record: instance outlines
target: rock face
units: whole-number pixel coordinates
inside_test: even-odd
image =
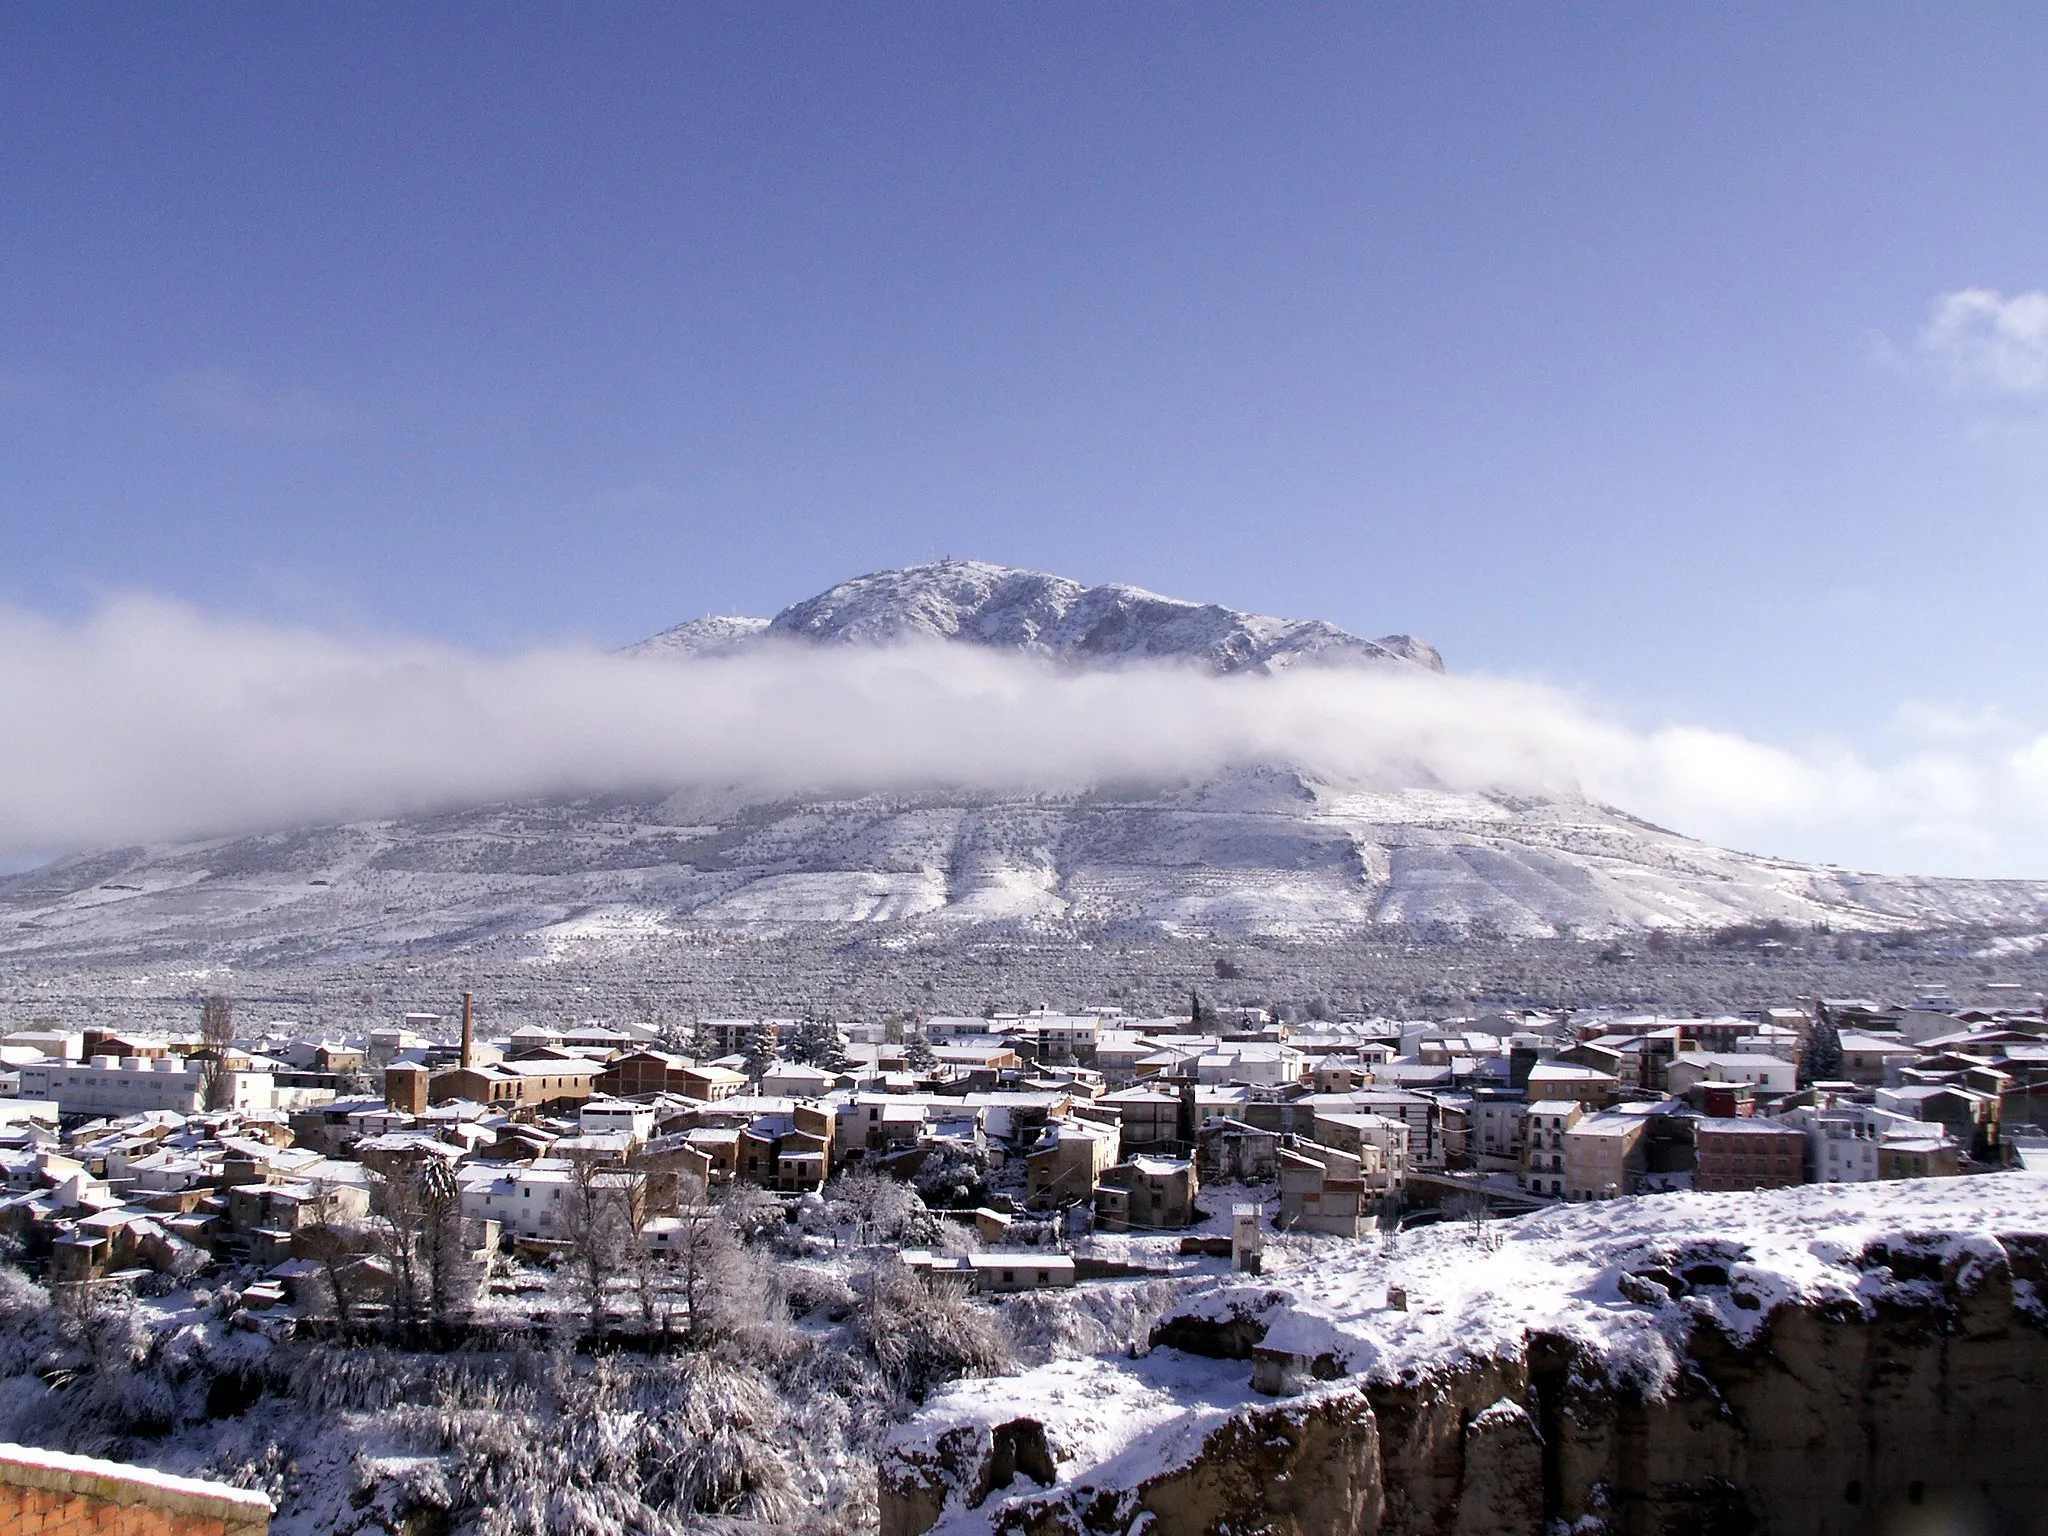
[[[1582,1330],[1530,1333],[1508,1347],[1315,1384],[1278,1403],[1248,1403],[1174,1454],[1124,1454],[1020,1492],[984,1487],[948,1503],[885,1498],[882,1536],[918,1536],[943,1520],[947,1536],[971,1530],[1212,1536],[1228,1531],[1434,1533],[1438,1536],[1533,1536],[1550,1529],[1660,1536],[1772,1531],[1828,1536],[1899,1531],[2035,1532],[2048,1501],[2048,1465],[2037,1450],[2041,1424],[2048,1423],[2048,1238],[2031,1231],[1883,1238],[1837,1259],[1861,1277],[1859,1302],[1815,1293],[1765,1305],[1767,1286],[1701,1276],[1699,1285],[1752,1300],[1758,1320],[1729,1324],[1724,1306],[1688,1306],[1688,1283],[1646,1262],[1637,1280],[1663,1299],[1642,1305],[1678,1349],[1654,1371],[1616,1335],[1604,1344]],[[1273,1346],[1249,1343],[1248,1319],[1269,1324],[1263,1339],[1288,1341],[1288,1310],[1243,1305],[1165,1324],[1157,1337],[1242,1358]],[[883,1464],[883,1489],[903,1487],[911,1464],[898,1456]]]
[[[1251,1410],[1229,1418],[1203,1441],[1198,1455],[1124,1487],[1087,1485],[1065,1496],[1013,1495],[1021,1474],[1042,1487],[1055,1479],[1042,1425],[1028,1419],[995,1426],[969,1426],[947,1433],[932,1454],[901,1454],[884,1471],[880,1484],[881,1536],[922,1536],[946,1515],[949,1498],[969,1512],[990,1509],[989,1529],[1011,1536],[1060,1536],[1080,1532],[1126,1532],[1142,1527],[1166,1536],[1182,1533],[1267,1530],[1277,1536],[1369,1536],[1382,1528],[1377,1428],[1370,1404],[1354,1394],[1309,1408],[1283,1405]]]

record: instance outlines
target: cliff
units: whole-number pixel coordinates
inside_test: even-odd
[[[1147,1531],[1152,1536],[1268,1530],[1290,1536],[1537,1534],[1561,1523],[1578,1533],[2032,1531],[2048,1496],[2048,1472],[2032,1446],[2048,1412],[2048,1188],[2020,1174],[1979,1179],[1630,1202],[1543,1214],[1495,1247],[1471,1229],[1438,1229],[1394,1253],[1324,1244],[1291,1257],[1269,1287],[1218,1285],[1161,1325],[1144,1359],[1062,1361],[1020,1378],[962,1385],[899,1435],[882,1467],[883,1535]],[[1387,1306],[1388,1280],[1407,1292],[1408,1311]]]

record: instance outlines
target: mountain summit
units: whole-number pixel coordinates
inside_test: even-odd
[[[1428,643],[1402,634],[1368,641],[1324,621],[1284,619],[1172,598],[1119,582],[1090,586],[1070,578],[972,560],[949,559],[857,577],[785,609],[773,619],[713,616],[681,624],[631,648],[637,655],[723,655],[776,637],[823,644],[881,644],[936,639],[1023,652],[1084,665],[1140,659],[1193,661],[1221,673],[1274,672],[1300,664],[1417,666],[1441,673],[1442,659]]]

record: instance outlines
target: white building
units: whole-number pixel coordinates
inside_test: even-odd
[[[1901,1012],[1894,1030],[1907,1043],[1918,1045],[1957,1031],[1963,1026],[1951,1011],[1922,1003]]]
[[[652,1137],[656,1118],[655,1106],[627,1100],[594,1097],[581,1104],[579,1111],[579,1132],[585,1136],[625,1135],[633,1146],[644,1143]]]
[[[1528,1107],[1523,1101],[1500,1099],[1480,1099],[1474,1105],[1471,1114],[1472,1133],[1470,1147],[1481,1169],[1488,1171],[1513,1171],[1518,1166],[1522,1140],[1522,1122]]]
[[[574,1173],[565,1161],[549,1160],[513,1165],[470,1165],[456,1171],[464,1217],[498,1221],[502,1230],[527,1238],[568,1240],[573,1230]]]
[[[1055,1064],[1091,1061],[1101,1032],[1101,1022],[1096,1016],[1033,1013],[1023,1021],[1036,1040],[1040,1061]]]
[[[53,1100],[14,1099],[0,1105],[0,1132],[28,1125],[38,1125],[54,1130],[59,1124],[60,1108]]]
[[[1780,1123],[1802,1131],[1807,1138],[1807,1178],[1813,1183],[1874,1182],[1880,1178],[1878,1148],[1888,1135],[1923,1136],[1928,1126],[1912,1117],[1866,1105],[1844,1103],[1828,1107],[1800,1107],[1779,1117]]]
[[[1746,1084],[1759,1091],[1775,1095],[1793,1093],[1797,1086],[1797,1067],[1790,1061],[1771,1055],[1746,1052],[1684,1052],[1673,1057],[1667,1069],[1667,1086],[1672,1095],[1681,1095],[1701,1081]]]
[[[83,1034],[76,1032],[41,1030],[11,1032],[4,1039],[5,1045],[29,1048],[46,1057],[61,1061],[77,1061],[83,1054]]]
[[[1405,1184],[1409,1165],[1410,1129],[1403,1121],[1372,1113],[1318,1112],[1315,1116],[1313,1138],[1316,1143],[1363,1158],[1368,1165],[1374,1160],[1364,1157],[1367,1147],[1378,1150],[1379,1176],[1368,1176],[1368,1189],[1377,1194],[1398,1194]]]
[[[1584,1106],[1575,1100],[1540,1100],[1528,1105],[1523,1121],[1523,1140],[1519,1182],[1533,1193],[1561,1198],[1565,1193],[1565,1170],[1566,1134],[1584,1118]]]
[[[1197,1082],[1212,1085],[1238,1083],[1276,1087],[1298,1082],[1302,1079],[1306,1060],[1304,1053],[1288,1045],[1262,1042],[1222,1043],[1196,1058]]]
[[[21,1098],[55,1100],[63,1114],[122,1116],[161,1109],[190,1115],[205,1108],[204,1064],[177,1056],[156,1057],[98,1057],[83,1063],[53,1061],[21,1068]],[[230,1102],[223,1107],[241,1110],[266,1110],[276,1108],[277,1091],[270,1073],[228,1072]]]
[[[1037,1289],[1073,1287],[1077,1281],[1077,1265],[1070,1255],[1051,1252],[1013,1252],[978,1252],[968,1256],[977,1290],[984,1293],[1005,1293]]]
[[[838,1075],[809,1064],[777,1061],[764,1072],[760,1081],[760,1091],[763,1095],[794,1098],[820,1098],[833,1091],[839,1084]]]

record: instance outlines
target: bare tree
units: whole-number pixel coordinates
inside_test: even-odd
[[[226,995],[214,992],[203,999],[200,1022],[202,1081],[206,1106],[210,1109],[231,1108],[231,1081],[228,1075],[228,1059],[233,1046],[234,1032],[231,1003]]]
[[[608,1293],[623,1264],[628,1242],[634,1238],[635,1220],[632,1211],[642,1182],[637,1174],[600,1167],[597,1162],[580,1160],[571,1165],[566,1234],[573,1247],[571,1259],[579,1299],[591,1334],[601,1333],[606,1322]]]
[[[323,1182],[316,1186],[314,1222],[295,1237],[295,1248],[303,1248],[307,1256],[320,1265],[322,1278],[337,1321],[346,1327],[353,1319],[353,1283],[349,1274],[365,1239],[360,1227],[346,1219],[332,1186]]]
[[[400,1170],[373,1183],[373,1207],[380,1220],[375,1230],[381,1252],[392,1268],[392,1307],[394,1320],[407,1335],[417,1334],[426,1306],[426,1289],[421,1265],[422,1241],[427,1219],[415,1182]]]
[[[670,1330],[668,1295],[673,1268],[671,1252],[658,1250],[649,1237],[648,1225],[658,1212],[653,1178],[645,1169],[629,1167],[629,1176],[636,1181],[625,1206],[626,1226],[624,1260],[638,1305],[642,1332],[650,1336]],[[687,1202],[694,1198],[698,1182],[691,1177],[677,1183],[681,1200]]]
[[[672,1262],[680,1288],[684,1331],[692,1343],[701,1343],[721,1331],[725,1324],[735,1290],[742,1283],[747,1267],[737,1235],[725,1212],[712,1204],[702,1181],[690,1180],[684,1187],[678,1210],[682,1221]]]
[[[426,1157],[412,1169],[411,1180],[421,1215],[420,1231],[428,1280],[428,1295],[432,1321],[445,1328],[467,1312],[476,1290],[475,1268],[464,1236],[459,1187],[448,1164],[438,1157]]]

